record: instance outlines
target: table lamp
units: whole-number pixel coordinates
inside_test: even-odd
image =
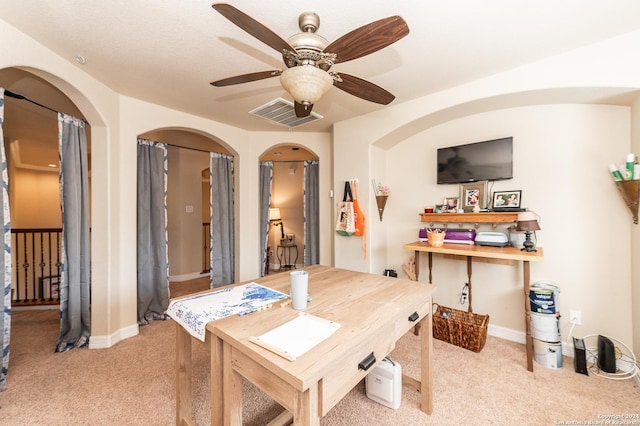
[[[280,209],[278,208],[269,208],[269,221],[272,226],[280,226],[281,228],[281,238],[284,239],[284,234],[283,223],[281,217]]]
[[[538,251],[535,249],[535,245],[531,239],[531,235],[533,231],[540,230],[536,214],[532,212],[522,212],[518,214],[516,228],[517,231],[524,231],[525,235],[525,240],[523,243],[523,247],[520,251],[533,252]]]

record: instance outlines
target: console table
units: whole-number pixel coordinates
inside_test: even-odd
[[[533,342],[531,332],[531,323],[529,297],[530,281],[530,261],[541,261],[543,258],[543,252],[542,248],[538,247],[536,252],[526,252],[514,247],[496,247],[446,243],[440,247],[431,246],[426,242],[413,242],[403,246],[404,249],[415,251],[415,269],[416,279],[419,279],[419,256],[421,252],[428,252],[428,258],[429,274],[428,279],[430,284],[432,281],[433,253],[466,257],[467,263],[467,268],[469,292],[469,311],[472,312],[472,285],[471,281],[472,271],[472,262],[473,258],[483,258],[522,261],[523,265],[525,306],[527,369],[533,372]]]
[[[298,258],[298,249],[297,245],[278,245],[276,253],[279,263],[279,270],[284,271],[288,270],[295,269]],[[293,257],[295,254],[295,258]]]
[[[206,324],[206,340],[211,350],[211,425],[242,425],[242,377],[255,384],[289,412],[290,416],[279,416],[280,424],[287,424],[292,416],[294,425],[320,425],[320,419],[372,370],[395,346],[396,341],[419,323],[426,332],[421,333],[420,381],[403,376],[403,380],[419,388],[422,412],[431,413],[433,408],[432,341],[432,296],[435,286],[408,280],[316,265],[304,269],[309,273],[309,293],[313,298],[304,312],[339,323],[341,327],[335,333],[292,362],[251,342],[250,336],[258,336],[295,318],[300,313],[289,306],[277,306],[242,316],[230,316]],[[192,383],[191,336],[185,328],[176,323],[176,424],[193,424],[192,412]],[[289,292],[290,284],[289,274],[274,274],[255,280],[259,284],[281,292]],[[376,361],[363,366],[363,361],[371,359],[372,354]]]

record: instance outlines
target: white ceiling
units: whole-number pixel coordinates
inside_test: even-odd
[[[284,68],[280,54],[238,28],[213,9],[211,0],[122,0],[100,1],[74,0],[0,0],[1,18],[76,65],[119,93],[250,130],[284,130],[280,126],[248,114],[253,109],[278,97],[291,98],[281,87],[277,78],[221,88],[210,86],[211,81],[238,74]],[[305,1],[281,0],[259,1],[239,0],[231,3],[268,27],[285,39],[298,32],[297,19],[299,14],[308,10],[318,13],[321,20],[319,33],[331,42],[351,30],[384,17],[400,14],[408,24],[411,34],[392,45],[368,56],[334,66],[331,70],[344,72],[366,79],[394,93],[397,97],[391,106],[640,28],[640,0],[449,0],[387,0],[347,1],[341,0]],[[324,116],[322,120],[300,127],[295,131],[327,131],[333,123],[385,107],[352,96],[333,87],[314,107],[314,111]],[[87,59],[83,66],[75,61],[78,54]]]

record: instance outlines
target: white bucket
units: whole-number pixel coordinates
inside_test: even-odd
[[[548,342],[557,342],[561,340],[560,333],[559,318],[555,315],[539,314],[531,312],[531,333],[533,338]]]
[[[551,343],[538,340],[534,338],[533,340],[534,358],[536,362],[550,369],[562,369],[562,346],[561,342]]]
[[[543,314],[554,314],[558,313],[557,307],[559,294],[560,290],[556,284],[550,281],[541,281],[535,283],[530,286],[529,296],[530,308],[531,312]]]

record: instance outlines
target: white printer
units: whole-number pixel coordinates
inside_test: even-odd
[[[477,232],[475,239],[475,245],[485,246],[504,247],[510,244],[507,235],[501,232]]]

